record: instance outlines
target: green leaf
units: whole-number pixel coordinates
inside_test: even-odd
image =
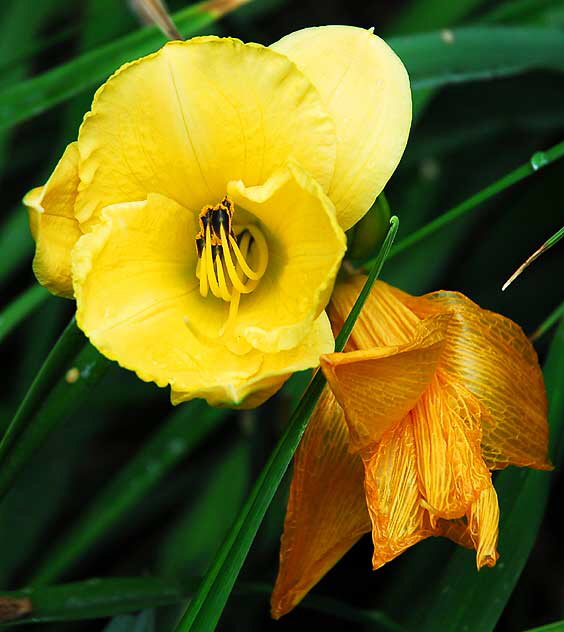
[[[438,217],[400,241],[390,252],[389,258],[392,258],[464,215],[486,201],[518,182],[535,173],[564,156],[564,141],[547,150],[535,153],[530,160],[456,206],[438,216]],[[367,268],[375,264],[376,259],[363,262]]]
[[[25,397],[12,420],[0,443],[0,473],[6,457],[14,442],[30,422],[45,396],[54,385],[77,352],[83,347],[85,340],[82,332],[78,329],[74,317],[68,325],[49,354],[31,385]]]
[[[56,622],[68,622],[108,617],[153,608],[181,603],[193,593],[196,581],[181,583],[175,582],[156,577],[136,577],[134,578],[114,578],[96,579],[53,586],[38,587],[3,593],[0,596],[6,599],[30,598],[33,610],[30,615],[24,618],[0,624],[0,630],[23,625]],[[379,610],[355,609],[337,600],[309,594],[301,603],[300,607],[328,614],[346,621],[371,625],[374,630],[379,629],[400,632],[404,629]],[[257,597],[263,600],[267,599],[273,589],[269,584],[244,582],[236,587],[236,594]],[[136,618],[127,616],[128,621]]]
[[[560,29],[507,27],[468,27],[455,29],[451,31],[392,38],[388,42],[405,64],[409,73],[413,91],[476,80],[487,80],[510,76],[537,69],[564,70],[564,39]]]
[[[423,622],[418,621],[418,630],[433,632],[439,629],[444,632],[466,629],[486,632],[494,628],[517,582],[533,546],[543,517],[551,478],[549,473],[521,468],[517,469],[511,468],[501,472],[496,479],[495,484],[499,499],[501,516],[499,541],[500,559],[494,568],[476,572],[474,559],[471,553],[460,548],[454,553],[439,579],[432,599],[426,602]],[[563,451],[564,403],[564,319],[556,332],[544,369],[545,382],[549,399],[549,420],[551,432],[551,455],[556,466],[562,463]]]
[[[564,620],[560,621],[527,630],[527,632],[564,632]]]
[[[318,371],[291,417],[286,430],[275,448],[257,481],[246,503],[233,526],[208,573],[177,627],[177,632],[213,630],[216,625],[266,512],[287,469],[325,384],[325,379],[321,371]],[[357,318],[383,265],[396,235],[399,223],[397,217],[392,217],[389,230],[378,257],[359,296],[336,339],[335,350],[342,351],[351,333]]]
[[[16,299],[0,312],[0,342],[22,321],[44,302],[50,295],[48,291],[42,287],[34,284],[33,286],[19,295]]]
[[[443,25],[450,25],[456,23],[477,9],[480,5],[485,4],[485,0],[458,0],[454,3],[450,0],[417,0],[406,4],[402,11],[387,26],[387,31],[394,34],[403,34],[429,31]]]
[[[50,108],[85,90],[103,82],[119,67],[125,63],[153,52],[164,44],[166,38],[154,27],[147,27],[82,55],[67,63],[48,71],[43,74],[6,88],[0,92],[0,130],[10,127]],[[178,28],[183,35],[191,36],[196,34],[221,16],[221,12],[208,2],[201,2],[176,13],[173,17]],[[234,2],[234,8],[240,3]]]
[[[52,582],[68,569],[97,542],[106,535],[110,528],[120,520],[124,519],[132,508],[143,500],[152,488],[183,458],[200,444],[225,418],[228,411],[212,408],[199,401],[182,406],[172,414],[140,451],[111,481],[90,504],[85,512],[71,530],[59,543],[54,545],[33,579],[33,584],[44,584]]]
[[[20,471],[49,434],[79,408],[92,388],[104,374],[111,364],[110,360],[101,355],[90,343],[84,344],[84,338],[73,319],[48,357],[34,381],[10,425],[0,445],[0,499],[4,496]],[[83,347],[76,353],[77,348]]]

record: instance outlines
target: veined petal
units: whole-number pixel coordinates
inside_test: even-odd
[[[384,434],[373,455],[365,460],[365,487],[367,503],[372,523],[372,534],[374,546],[373,569],[379,568],[419,541],[437,533],[430,525],[427,513],[422,504],[418,483],[415,441],[412,418],[409,414],[402,422],[392,427]]]
[[[301,342],[293,349],[270,354],[254,350],[244,355],[231,356],[226,348],[219,350],[215,349],[210,354],[210,365],[203,369],[198,381],[194,375],[189,390],[183,392],[180,384],[172,386],[172,401],[174,405],[197,397],[205,398],[212,405],[221,406],[227,404],[245,409],[257,407],[275,393],[294,372],[317,367],[320,355],[334,349],[334,340],[327,315],[323,311]],[[224,358],[228,356],[235,366],[254,366],[258,361],[258,370],[252,375],[235,379],[228,383],[221,369]]]
[[[420,317],[442,310],[452,311],[453,317],[449,326],[449,335],[441,363],[445,371],[458,380],[480,401],[486,412],[482,419],[482,445],[484,458],[490,469],[505,467],[509,465],[527,466],[539,469],[551,469],[547,456],[548,440],[547,403],[543,379],[535,350],[518,325],[499,314],[483,309],[459,293],[440,291],[420,297],[403,296],[404,303]]]
[[[412,411],[413,427],[416,450],[419,485],[424,504],[429,512],[431,525],[435,526],[439,518],[452,519],[464,516],[483,491],[491,485],[491,476],[481,455],[481,429],[480,425],[481,407],[477,399],[463,387],[439,371]]]
[[[362,462],[359,456],[349,453],[348,446],[348,433],[342,410],[326,386],[315,409],[294,460],[293,477],[281,545],[279,571],[271,600],[272,614],[275,619],[289,612],[353,545],[363,534],[370,531],[370,521],[364,496]]]
[[[270,356],[258,351],[242,354],[232,353],[217,337],[217,331],[227,318],[228,305],[220,299],[201,297],[195,272],[197,255],[194,240],[197,224],[196,216],[173,201],[157,194],[149,194],[147,201],[114,205],[103,210],[101,223],[80,239],[73,252],[73,276],[77,307],[77,322],[96,347],[108,357],[136,372],[141,379],[155,382],[160,386],[171,385],[174,403],[198,397],[206,398],[211,405],[233,404],[247,407],[257,405],[276,390],[292,372],[318,365],[319,354],[333,349],[334,341],[328,320],[323,312],[299,347],[283,353]]]
[[[329,194],[337,209],[337,217],[345,231],[358,221],[370,207],[396,168],[406,144],[411,122],[411,95],[408,75],[401,61],[387,44],[370,30],[347,26],[326,26],[305,29],[292,33],[270,46],[289,57],[310,79],[317,88],[335,121],[337,132],[337,162]]]
[[[420,319],[395,296],[395,289],[383,282],[377,281],[368,297],[364,308],[360,313],[345,350],[350,351],[374,347],[398,345],[409,343],[413,338]],[[338,334],[367,279],[366,275],[355,275],[337,283],[328,308],[328,313],[333,327],[334,335]]]
[[[34,272],[40,284],[46,287],[53,294],[69,298],[73,298],[73,291],[71,275],[71,252],[76,242],[82,234],[78,223],[74,216],[74,205],[77,193],[78,181],[78,152],[75,143],[70,143],[67,147],[51,176],[44,186],[33,189],[25,196],[23,201],[27,208],[31,232],[36,244],[36,249],[33,265]]]
[[[404,345],[377,347],[345,353],[335,353],[321,357],[321,367],[337,399],[344,410],[351,436],[351,446],[355,451],[368,448],[381,439],[385,431],[402,420],[412,409],[430,384],[439,365],[450,317],[448,314],[440,314],[421,321],[417,327],[412,341]]]
[[[234,332],[248,341],[253,347],[266,352],[274,352],[293,348],[301,341],[327,304],[341,260],[346,248],[345,236],[335,219],[334,207],[319,185],[295,163],[290,163],[284,169],[277,171],[263,186],[247,187],[240,181],[228,184],[228,192],[235,203],[248,211],[259,222],[268,244],[269,255],[267,271],[254,291],[242,297]],[[237,209],[235,219],[239,220]]]
[[[476,550],[476,562],[478,570],[484,566],[493,567],[499,557],[497,550],[499,515],[499,506],[495,489],[491,483],[481,493],[463,519],[449,521],[440,519],[439,524],[442,535],[467,548]]]
[[[249,186],[261,184],[291,156],[322,186],[327,187],[333,175],[336,152],[334,124],[315,88],[288,58],[270,49],[228,38],[202,37],[168,43],[158,52],[123,66],[99,90],[80,130],[79,139],[81,185],[77,206],[77,217],[82,222],[95,221],[102,207],[113,204],[145,199],[149,192],[159,193],[195,212],[207,204],[215,204],[224,197],[228,181],[241,180]]]

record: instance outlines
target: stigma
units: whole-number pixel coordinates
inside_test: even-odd
[[[200,294],[205,298],[209,292],[215,297],[230,303],[229,322],[237,313],[241,295],[250,293],[256,288],[268,265],[268,248],[266,240],[261,230],[253,224],[241,225],[233,224],[234,210],[233,201],[226,195],[221,202],[215,206],[207,205],[199,213],[199,231],[195,238],[198,260],[196,275],[199,280]]]

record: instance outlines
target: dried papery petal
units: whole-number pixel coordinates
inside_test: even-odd
[[[401,423],[394,426],[384,434],[373,455],[365,457],[365,487],[367,504],[372,522],[372,534],[374,546],[373,569],[379,568],[421,540],[438,533],[430,524],[426,510],[421,502],[416,461],[416,450],[412,416],[408,415]]]
[[[344,411],[351,435],[351,447],[355,450],[370,448],[379,440],[388,428],[402,420],[414,407],[431,382],[439,364],[450,316],[446,314],[431,317],[419,323],[415,330],[412,341],[408,344],[385,347],[378,347],[346,353],[334,353],[321,357],[321,366],[336,397]]]
[[[322,577],[353,545],[363,534],[370,531],[370,523],[363,488],[363,468],[361,458],[348,451],[348,433],[343,414],[330,389],[326,387],[313,414],[294,460],[294,470],[280,553],[280,568],[271,601],[273,617],[278,618],[290,611]]]
[[[419,297],[396,293],[401,300],[421,318],[441,310],[451,310],[453,314],[441,365],[445,372],[462,383],[479,401],[485,412],[482,418],[482,447],[484,458],[491,470],[509,465],[527,466],[539,469],[551,469],[547,456],[548,442],[547,403],[543,379],[535,350],[519,326],[501,315],[483,309],[461,294],[441,291]]]
[[[425,505],[429,512],[431,524],[435,526],[439,518],[451,519],[463,517],[485,488],[491,485],[491,476],[482,458],[480,446],[481,435],[480,420],[481,414],[479,402],[466,389],[442,374],[439,370],[429,387],[412,412],[417,459],[419,486]]]

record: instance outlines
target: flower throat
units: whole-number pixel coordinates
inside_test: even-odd
[[[241,294],[250,294],[255,289],[266,270],[268,262],[268,247],[265,238],[259,228],[251,224],[237,225],[233,223],[234,204],[227,196],[216,206],[207,205],[200,211],[199,224],[200,229],[195,238],[196,246],[199,259],[196,270],[201,296],[206,297],[209,291],[216,297],[230,303],[229,318],[233,318],[237,313]]]

